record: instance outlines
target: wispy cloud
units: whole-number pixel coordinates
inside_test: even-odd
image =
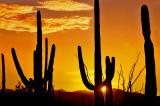
[[[8,30],[19,31],[36,32],[36,17],[35,17],[28,13],[32,13],[36,12],[35,7],[33,6],[29,6],[13,5],[9,5],[4,3],[0,3],[0,28]],[[44,34],[61,31],[73,29],[87,30],[89,27],[89,23],[91,18],[87,17],[71,16],[73,17],[55,18],[42,18],[42,29]]]
[[[35,17],[32,17],[28,15],[20,14],[22,15],[13,16],[9,16],[9,18],[1,17],[0,20],[0,28],[8,30],[18,31],[22,31],[35,32],[36,30],[36,21]]]
[[[24,14],[36,12],[34,8],[36,7],[32,6],[23,6],[15,4],[9,5],[4,3],[0,3],[0,16],[2,16],[6,17],[11,16],[17,14]]]
[[[45,8],[49,10],[60,11],[81,11],[92,10],[93,8],[94,7],[87,4],[83,3],[70,0],[51,0],[53,1],[49,0],[51,1],[39,2],[37,2],[43,6],[38,6],[38,8]]]
[[[28,22],[29,21],[33,22],[30,24],[34,24],[35,23],[30,20],[34,20],[32,19],[35,18],[27,13],[32,13],[36,12],[36,11],[33,6],[24,6],[13,4],[14,5],[9,5],[4,3],[0,3],[0,28],[8,30],[23,31],[27,31],[25,30],[32,31],[29,29],[31,29],[29,24],[27,24]],[[24,23],[26,24],[23,24]]]
[[[62,31],[66,30],[75,29],[87,30],[89,27],[89,23],[91,18],[87,17],[83,17],[76,16],[72,17],[58,18],[42,19],[43,21],[43,29],[44,31],[42,32],[47,33]]]

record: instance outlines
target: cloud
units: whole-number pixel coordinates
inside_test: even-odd
[[[36,13],[35,7],[34,6],[30,6],[12,5],[14,4],[10,5],[4,3],[0,3],[0,28],[8,30],[19,31],[35,32],[37,31],[36,26],[36,21],[37,21],[36,17],[35,17],[28,13]],[[55,18],[42,18],[42,29],[44,34],[61,31],[74,29],[87,30],[89,27],[89,23],[91,19],[92,18],[87,17],[71,16],[73,17]]]
[[[43,0],[0,0],[1,4],[2,2],[8,4],[12,4],[25,5],[34,6],[32,5],[36,6],[40,4],[36,3],[39,1],[39,2]]]
[[[44,22],[43,28],[44,32],[43,30],[44,33],[48,33],[60,31],[75,29],[87,30],[89,27],[89,23],[91,18],[87,17],[85,17],[73,16],[73,17],[57,18],[43,19],[43,24]]]
[[[43,18],[42,21],[42,30],[44,34],[55,32],[67,30],[76,29],[86,30],[90,27],[88,25],[91,18],[85,17],[80,17],[76,16],[76,17],[57,18],[53,18],[47,19]],[[37,22],[36,18],[29,15],[17,15],[19,16],[14,16],[9,18],[9,19],[4,18],[0,18],[0,28],[8,30],[19,31],[35,32],[37,31],[36,26],[36,20]]]
[[[16,13],[16,15],[19,14],[24,14],[36,12],[33,6],[23,6],[15,4],[9,5],[4,3],[0,3],[0,16],[6,17],[6,18],[10,16],[14,16]]]
[[[0,20],[0,28],[8,30],[17,31],[22,31],[35,32],[36,30],[36,18],[32,17],[28,15],[20,14],[22,15],[13,16],[9,16],[9,18],[1,17]]]
[[[27,13],[32,13],[36,12],[36,11],[33,6],[23,6],[15,4],[9,5],[4,3],[0,3],[0,28],[8,30],[23,31],[29,30],[30,25],[26,24],[23,24],[25,20],[27,24],[27,21],[29,21],[33,19],[33,16],[32,16]]]
[[[82,3],[70,0],[53,0],[51,1],[37,2],[43,6],[36,6],[39,8],[45,8],[49,10],[60,11],[81,11],[92,10],[93,8],[93,6],[91,6],[85,3]]]

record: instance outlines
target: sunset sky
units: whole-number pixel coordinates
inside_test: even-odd
[[[87,67],[89,75],[91,81],[94,82],[94,17],[93,10],[94,0],[0,0],[0,53],[3,53],[5,57],[6,71],[6,88],[11,89],[15,89],[15,85],[21,80],[17,72],[13,61],[11,52],[11,48],[15,48],[18,59],[25,75],[28,79],[33,77],[33,52],[36,48],[36,14],[37,10],[40,10],[42,18],[43,48],[43,69],[44,71],[45,49],[45,38],[48,38],[48,42],[49,54],[51,49],[51,45],[55,44],[56,48],[55,57],[53,68],[54,69],[53,76],[53,84],[55,89],[63,89],[67,91],[87,90],[82,81],[80,74],[78,59],[78,48],[79,44],[82,48],[82,53],[84,62]],[[160,95],[160,1],[158,0],[100,0],[101,41],[102,63],[102,68],[104,77],[105,75],[105,56],[115,57],[116,61],[115,73],[114,77],[112,81],[113,85],[113,88],[117,88],[118,79],[118,75],[117,71],[120,71],[120,65],[121,63],[124,72],[124,76],[127,84],[130,70],[133,64],[136,60],[138,54],[140,51],[139,59],[135,69],[133,80],[134,80],[140,71],[145,65],[144,46],[144,41],[142,33],[141,22],[141,6],[145,4],[149,7],[151,30],[151,37],[154,47],[155,52],[156,72],[157,81],[158,95]],[[137,81],[133,86],[133,91],[139,91],[145,82],[145,69]],[[0,70],[0,83],[2,74]],[[119,88],[122,88],[121,84]],[[1,64],[0,67],[1,70]]]

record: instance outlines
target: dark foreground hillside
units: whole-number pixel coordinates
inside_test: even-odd
[[[55,94],[53,98],[53,94],[51,97],[46,96],[38,97],[34,96],[33,93],[28,93],[21,91],[17,92],[17,91],[10,90],[6,90],[6,92],[5,96],[1,96],[0,101],[1,104],[10,105],[14,105],[19,106],[26,105],[36,106],[40,105],[51,106],[55,105],[72,106],[94,106],[94,93],[92,92],[87,91],[83,91],[67,92],[63,90],[60,90],[60,95],[58,90],[55,90],[54,93]],[[124,92],[121,90],[118,91],[118,99],[117,96],[117,90],[115,89],[113,89],[113,95],[114,105],[116,106],[116,104],[119,105],[137,105],[135,106],[142,105],[148,105],[149,101],[152,105],[156,105],[159,106],[160,104],[160,97],[158,97],[150,102],[150,100],[147,100],[143,94],[137,93],[132,93],[132,97],[128,96],[131,94],[127,93],[126,92],[124,97]],[[117,103],[116,101],[117,99]]]

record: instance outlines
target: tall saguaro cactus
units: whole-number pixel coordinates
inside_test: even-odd
[[[104,104],[104,99],[103,94],[101,90],[101,87],[109,83],[107,82],[110,81],[110,87],[111,85],[111,81],[114,75],[114,68],[111,67],[114,67],[115,63],[115,60],[113,56],[112,60],[112,64],[108,59],[110,57],[107,57],[106,66],[107,66],[106,69],[106,74],[107,78],[103,83],[102,80],[102,75],[101,58],[101,51],[100,34],[100,22],[99,18],[100,20],[99,7],[99,0],[95,0],[94,5],[94,9],[95,25],[95,55],[95,78],[94,76],[95,81],[95,85],[92,85],[88,80],[87,76],[85,72],[85,68],[82,56],[81,48],[82,47],[78,46],[78,50],[79,66],[80,70],[82,79],[83,82],[86,87],[91,90],[94,90],[95,100],[95,105],[97,106],[101,106],[99,105],[103,106]]]
[[[155,67],[154,52],[154,48],[151,40],[150,37],[151,32],[150,29],[149,14],[148,9],[146,5],[143,5],[141,9],[141,16],[142,26],[143,34],[145,41],[144,47],[145,51],[145,56],[146,72],[146,78],[145,91],[145,95],[151,97],[155,97],[157,94],[156,76],[155,73]]]
[[[4,96],[5,92],[5,66],[4,55],[2,53],[1,57],[2,55],[2,93]]]
[[[22,70],[21,68],[15,52],[14,48],[12,48],[12,54],[15,65],[18,73],[21,79],[25,86],[30,88],[34,89],[35,96],[36,95],[42,95],[42,94],[44,91],[46,87],[44,89],[43,85],[45,85],[48,80],[53,79],[49,77],[52,77],[53,67],[55,52],[55,45],[53,44],[52,46],[50,58],[48,68],[47,65],[47,61],[48,59],[45,59],[46,62],[44,63],[46,64],[45,67],[45,75],[43,79],[42,76],[42,35],[41,22],[41,18],[40,11],[38,11],[37,14],[37,43],[36,50],[34,52],[34,79],[33,81],[30,77],[29,82],[27,79],[24,75]],[[46,37],[46,46],[48,45],[48,41]],[[46,58],[47,58],[48,54],[48,53],[47,51]],[[48,47],[46,47],[46,52],[48,49]]]

